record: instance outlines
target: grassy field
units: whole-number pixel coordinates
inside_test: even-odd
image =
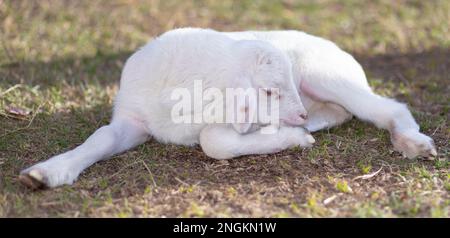
[[[449,115],[450,89],[450,0],[413,1],[330,1],[231,1],[227,0],[189,1],[94,1],[0,0],[0,217],[250,217],[449,217],[450,197],[450,175],[449,171],[450,139]],[[73,186],[64,186],[56,189],[33,192],[18,183],[17,176],[20,170],[80,144],[98,127],[108,123],[112,100],[117,90],[121,70],[127,57],[141,45],[164,31],[181,26],[211,27],[220,30],[279,29],[298,29],[330,39],[354,55],[363,66],[376,92],[408,103],[423,131],[435,140],[439,155],[433,159],[407,160],[393,150],[388,133],[354,119],[340,127],[314,134],[317,142],[312,149],[295,149],[268,156],[251,156],[225,161],[217,161],[207,158],[198,147],[192,148],[161,144],[153,140],[133,150],[97,164],[85,171]],[[379,174],[369,179],[358,179],[362,175],[380,170]]]

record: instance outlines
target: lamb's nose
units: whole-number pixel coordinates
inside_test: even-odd
[[[299,117],[303,119],[303,120],[307,120],[308,117],[307,114],[302,113],[298,115],[300,116]]]

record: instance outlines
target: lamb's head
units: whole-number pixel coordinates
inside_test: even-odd
[[[239,69],[242,73],[235,84],[244,88],[253,88],[260,92],[258,95],[270,98],[273,103],[268,104],[269,110],[277,110],[279,114],[279,123],[286,125],[296,126],[304,124],[307,118],[307,113],[302,103],[297,89],[294,82],[292,70],[292,65],[287,55],[280,50],[265,42],[249,40],[235,42],[238,54]],[[261,100],[260,96],[257,100]]]

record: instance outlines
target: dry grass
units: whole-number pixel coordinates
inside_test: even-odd
[[[450,200],[449,147],[450,57],[450,3],[446,1],[292,1],[131,1],[0,1],[0,217],[97,217],[160,216],[179,217],[246,217],[250,216],[277,217],[343,217],[448,217]],[[131,151],[95,165],[83,173],[76,184],[51,190],[31,192],[17,183],[17,174],[23,168],[78,145],[99,126],[108,122],[113,97],[124,61],[135,49],[151,38],[165,31],[180,26],[212,27],[221,30],[267,29],[299,29],[331,39],[350,52],[363,64],[371,84],[377,92],[407,102],[424,131],[435,139],[439,156],[433,160],[406,160],[392,150],[388,134],[360,121],[353,120],[338,128],[314,134],[317,144],[311,149],[296,149],[269,156],[250,156],[227,161],[209,160],[199,149],[161,144],[151,141]],[[12,106],[30,111],[28,115],[14,117],[7,112]],[[353,179],[381,169],[380,173],[369,179]]]

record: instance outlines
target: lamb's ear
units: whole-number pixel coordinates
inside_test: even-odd
[[[226,96],[233,95],[228,98],[227,107],[228,112],[226,113],[231,113],[232,117],[232,126],[237,132],[242,134],[247,133],[250,129],[253,123],[255,123],[257,111],[257,98],[256,91],[251,86],[250,80],[243,78],[239,78],[235,86],[232,90],[233,92]]]
[[[272,56],[270,52],[272,51],[267,48],[268,44],[258,40],[240,40],[235,43],[236,51],[239,52],[241,57],[245,63],[247,63],[246,67],[259,67],[272,64],[273,62]]]

